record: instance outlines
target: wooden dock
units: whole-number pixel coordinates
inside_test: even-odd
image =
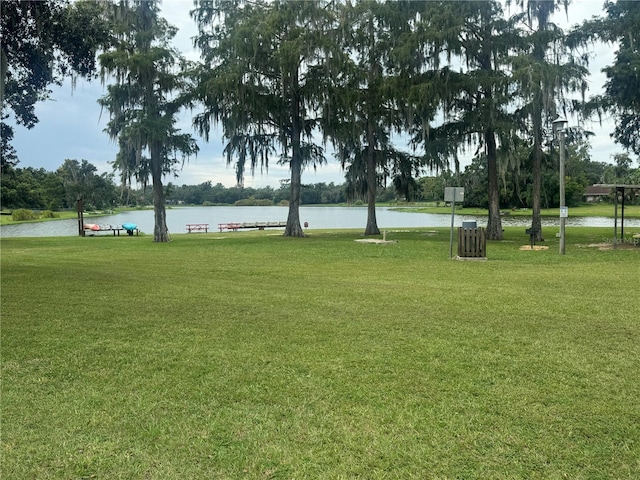
[[[276,221],[272,222],[244,222],[242,223],[238,222],[222,223],[218,224],[219,232],[228,231],[237,231],[241,229],[253,229],[264,230],[267,228],[282,228],[286,227],[287,223],[286,221]]]

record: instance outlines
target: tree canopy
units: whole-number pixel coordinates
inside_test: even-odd
[[[64,78],[75,75],[90,79],[96,72],[96,52],[109,44],[111,36],[110,25],[101,14],[102,6],[99,2],[84,1],[72,2],[68,0],[2,0],[0,22],[1,47],[0,54],[0,101],[2,105],[2,166],[18,163],[18,157],[10,142],[13,137],[13,129],[4,122],[12,113],[17,125],[32,128],[38,121],[34,108],[37,102],[47,99],[51,95],[50,84],[61,84]]]
[[[607,77],[604,94],[594,99],[595,106],[611,113],[616,121],[615,131],[611,134],[616,141],[627,149],[640,156],[640,2],[619,0],[615,2],[609,0],[605,4],[606,16],[588,22],[580,28],[582,34],[611,43],[616,45],[614,63],[602,69]]]

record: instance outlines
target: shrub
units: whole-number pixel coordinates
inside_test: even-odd
[[[53,211],[57,211],[62,210],[63,206],[62,202],[58,199],[52,199],[47,205],[47,209]]]
[[[41,217],[42,218],[58,218],[59,216],[60,215],[50,210],[46,210],[42,212]]]
[[[239,206],[272,206],[274,201],[267,199],[255,199],[253,196],[248,198],[239,200],[234,203],[234,205]]]
[[[34,220],[38,218],[38,215],[34,211],[26,209],[17,209],[12,212],[12,219],[15,221],[21,221]]]

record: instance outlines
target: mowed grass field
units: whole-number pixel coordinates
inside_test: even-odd
[[[610,229],[568,228],[566,256],[560,256],[553,230],[545,230],[549,251],[519,251],[529,241],[522,228],[506,229],[504,241],[488,243],[485,263],[449,260],[449,229],[387,231],[388,245],[358,243],[360,231],[313,231],[307,239],[290,239],[275,232],[175,235],[171,244],[153,244],[151,236],[117,237],[1,239],[1,449],[2,479],[186,479],[427,478],[450,479],[631,479],[640,477],[640,248],[600,250],[589,246],[611,236]]]

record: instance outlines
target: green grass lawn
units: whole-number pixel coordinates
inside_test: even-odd
[[[11,238],[1,240],[2,332],[1,475],[2,479],[80,479],[307,478],[578,479],[639,478],[640,457],[640,248],[602,250],[587,246],[612,236],[608,228],[567,228],[567,255],[559,256],[557,239],[548,231],[548,251],[519,251],[529,241],[522,228],[506,229],[504,242],[488,242],[486,263],[449,260],[449,229],[387,231],[387,238],[398,242],[383,245],[356,243],[360,231],[317,231],[303,239],[286,238],[272,232],[174,235],[170,244],[154,244],[149,236],[105,237]]]

